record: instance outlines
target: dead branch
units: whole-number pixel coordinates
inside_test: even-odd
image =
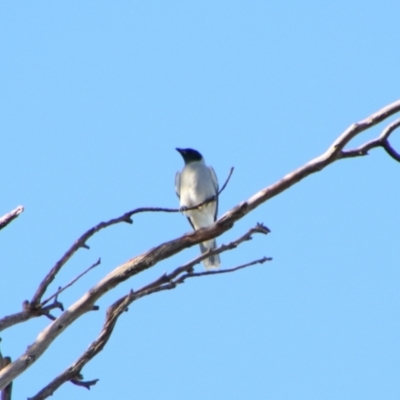
[[[261,264],[272,259],[265,257],[234,268],[198,273],[191,272],[195,264],[199,264],[206,255],[202,255],[194,260],[182,266],[177,268],[169,274],[165,274],[150,284],[136,291],[132,291],[116,301],[108,308],[102,330],[98,337],[94,340],[86,351],[68,368],[33,397],[28,400],[42,400],[53,394],[62,384],[68,381],[72,381],[71,377],[78,376],[84,366],[102,350],[107,343],[118,319],[132,302],[148,295],[165,290],[174,289],[188,278],[219,274],[233,272],[257,264]],[[262,233],[267,234],[269,229],[258,223],[255,228],[250,229],[247,233],[235,241],[228,244],[220,246],[217,250],[221,252],[233,249],[245,241],[250,240],[253,233]],[[97,380],[89,381],[90,385],[96,384]],[[86,387],[81,381],[80,385]]]
[[[400,101],[396,101],[361,121],[352,125],[338,137],[330,147],[321,155],[294,171],[290,173],[274,184],[261,190],[226,213],[210,227],[200,229],[159,245],[129,260],[113,270],[71,306],[51,324],[39,334],[34,343],[18,358],[12,364],[0,371],[0,388],[4,387],[24,371],[42,355],[59,334],[82,315],[92,309],[93,305],[102,295],[122,282],[189,247],[193,246],[201,242],[215,238],[233,227],[234,223],[263,203],[281,193],[306,177],[324,168],[339,159],[344,147],[356,136],[394,114],[400,111]]]
[[[42,297],[50,284],[54,279],[57,274],[78,249],[83,248],[89,249],[89,247],[86,243],[88,239],[101,230],[108,227],[122,222],[133,223],[132,216],[135,214],[146,212],[159,212],[174,213],[181,212],[180,208],[143,207],[142,207],[125,213],[119,217],[110,220],[105,222],[101,222],[87,231],[78,239],[74,243],[54,266],[49,272],[39,285],[31,301],[32,307],[37,307]],[[214,201],[226,187],[232,175],[234,168],[232,167],[224,184],[216,196],[206,200],[197,205],[184,209],[186,210],[190,210],[198,208],[207,203]]]
[[[92,269],[96,267],[101,264],[101,259],[100,257],[97,261],[88,268],[63,287],[61,287],[52,295],[41,303],[41,307],[48,303],[51,299],[56,298],[59,294],[65,290],[70,287],[77,281]]]
[[[340,155],[340,158],[345,158],[361,156],[368,155],[368,151],[374,148],[381,147],[394,159],[400,163],[400,154],[393,149],[389,141],[389,137],[394,130],[400,126],[400,119],[396,119],[383,130],[379,137],[370,141],[355,149],[345,151],[343,150]]]
[[[4,228],[15,219],[24,211],[24,207],[22,206],[18,206],[18,207],[6,214],[0,218],[0,230]]]

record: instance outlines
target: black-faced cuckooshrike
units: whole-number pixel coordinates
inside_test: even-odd
[[[185,165],[181,172],[176,172],[175,183],[175,189],[180,201],[180,205],[182,208],[195,206],[217,194],[218,192],[218,183],[216,175],[212,167],[206,165],[203,157],[198,151],[189,148],[185,149],[177,148],[176,150],[182,155]],[[185,211],[184,212],[194,230],[212,225],[216,221],[218,209],[218,197],[216,200],[206,204],[197,209]],[[219,255],[213,255],[203,261],[205,268],[209,269],[218,267],[220,263],[220,259]],[[202,253],[216,248],[216,241],[213,239],[199,244]]]

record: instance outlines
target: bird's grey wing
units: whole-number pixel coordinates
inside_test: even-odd
[[[215,172],[212,166],[207,167],[209,168],[210,174],[215,191],[216,196],[218,194],[219,186],[217,177]],[[217,219],[218,209],[218,196],[216,199],[216,206],[214,216],[214,223]]]
[[[175,190],[178,197],[180,200],[180,195],[181,179],[181,172],[178,171],[175,176]]]
[[[176,174],[175,179],[175,190],[178,197],[180,199],[181,181],[181,172],[178,171]],[[187,218],[189,222],[193,229],[194,231],[195,229],[195,228],[189,216],[187,216]]]

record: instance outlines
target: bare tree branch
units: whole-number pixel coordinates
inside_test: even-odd
[[[400,154],[394,150],[391,146],[389,142],[389,137],[392,132],[400,126],[400,119],[396,119],[383,130],[379,137],[370,141],[355,149],[345,151],[344,149],[340,154],[340,158],[345,158],[361,156],[368,155],[368,151],[376,147],[380,147],[384,148],[387,153],[393,158],[400,163]]]
[[[106,315],[106,319],[101,332],[98,337],[94,340],[86,351],[68,368],[33,397],[28,400],[42,400],[53,394],[63,383],[70,381],[76,384],[72,377],[79,376],[83,367],[102,350],[107,343],[118,319],[121,315],[133,301],[148,295],[165,290],[173,289],[183,282],[188,278],[219,274],[232,272],[257,264],[261,264],[272,259],[265,257],[258,260],[233,268],[223,270],[207,271],[200,273],[186,272],[192,270],[194,264],[199,264],[203,258],[202,256],[183,266],[177,268],[170,274],[165,274],[160,278],[142,288],[135,292],[133,291],[114,302],[108,309]],[[268,233],[268,229],[258,223],[255,228],[250,229],[245,235],[230,244],[221,246],[218,250],[225,251],[233,249],[245,241],[251,239],[251,235],[255,233]],[[79,384],[88,388],[86,384],[94,385],[98,379]]]
[[[88,239],[101,230],[108,227],[122,222],[133,223],[133,222],[131,217],[135,214],[146,212],[159,212],[174,213],[181,212],[180,208],[143,207],[142,207],[125,213],[119,217],[110,220],[105,222],[101,222],[87,231],[78,239],[74,243],[54,266],[49,272],[40,284],[31,301],[32,307],[37,307],[42,297],[50,284],[60,270],[78,249],[83,248],[89,249],[89,247],[86,243]],[[226,187],[232,175],[234,168],[232,167],[224,184],[217,194],[217,196],[207,199],[199,204],[185,209],[188,210],[196,209],[216,199]]]
[[[24,207],[22,206],[18,206],[18,207],[1,217],[0,218],[0,230],[4,228],[15,219],[24,211]]]
[[[361,121],[352,125],[345,131],[334,142],[323,154],[294,171],[290,173],[274,184],[261,190],[223,215],[219,220],[209,227],[200,229],[159,245],[129,260],[113,270],[71,306],[52,323],[40,333],[34,343],[18,358],[12,364],[0,371],[0,389],[5,386],[23,372],[42,355],[59,334],[81,316],[92,309],[93,305],[102,295],[122,282],[189,247],[216,237],[231,229],[235,222],[263,203],[281,193],[306,177],[326,167],[338,159],[345,146],[357,135],[394,114],[400,111],[400,101],[396,101]]]

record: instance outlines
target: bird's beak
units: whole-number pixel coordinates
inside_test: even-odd
[[[185,153],[184,152],[184,150],[180,148],[176,148],[177,151],[181,154]]]

